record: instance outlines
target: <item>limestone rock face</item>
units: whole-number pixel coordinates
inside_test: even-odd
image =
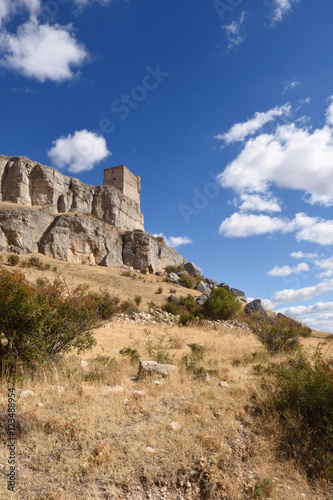
[[[89,186],[77,179],[66,176],[54,169],[32,161],[24,157],[8,157],[0,155],[0,171],[1,187],[0,200],[29,206],[47,206],[54,211],[60,213],[75,211],[85,214],[91,214],[120,229],[128,230],[139,229],[144,230],[144,220],[138,203],[113,186]]]
[[[136,269],[143,269],[148,268],[152,273],[163,269],[169,265],[183,265],[186,261],[177,251],[156,240],[154,237],[149,234],[139,230],[132,231],[126,231],[123,236],[123,240],[124,244],[123,249],[123,263],[129,266],[132,266]]]
[[[71,215],[67,214],[55,217],[53,222],[44,233],[38,245],[39,252],[44,254],[50,257],[75,263],[87,263],[94,265],[116,266],[122,264],[122,242],[121,237],[117,229],[107,225],[101,221],[82,215]]]
[[[53,220],[54,217],[50,211],[46,209],[30,209],[17,206],[12,207],[8,206],[4,206],[0,211],[0,247],[2,251],[18,253],[38,252],[38,242],[45,230]]]

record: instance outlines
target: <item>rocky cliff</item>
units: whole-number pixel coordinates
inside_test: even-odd
[[[114,266],[124,264],[139,269],[149,268],[150,272],[160,271],[168,265],[178,265],[187,262],[178,252],[143,231],[143,218],[138,204],[113,186],[88,186],[76,179],[65,176],[50,167],[45,167],[26,158],[0,156],[1,199],[0,204],[0,251],[19,253],[39,252],[51,257],[76,263],[87,263],[94,265]]]
[[[139,204],[115,187],[102,185],[98,186],[88,186],[77,179],[66,176],[54,169],[32,161],[24,157],[9,157],[0,155],[0,200],[27,206],[39,206],[48,207],[58,213],[73,211],[92,215],[117,228],[127,230],[144,229],[144,221]]]

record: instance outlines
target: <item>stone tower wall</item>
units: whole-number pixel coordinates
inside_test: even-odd
[[[118,166],[107,169],[104,170],[104,176],[103,185],[116,187],[118,189],[126,196],[130,198],[140,205],[140,201],[141,181],[140,177],[135,176],[125,165]]]

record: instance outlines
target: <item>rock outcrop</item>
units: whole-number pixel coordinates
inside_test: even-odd
[[[66,176],[54,169],[32,161],[24,157],[9,157],[0,155],[0,180],[1,184],[0,201],[9,202],[29,206],[38,206],[49,207],[52,211],[60,213],[75,211],[92,215],[122,230],[144,229],[144,222],[139,203],[123,193],[115,187],[107,185],[93,186],[86,185],[77,179]]]

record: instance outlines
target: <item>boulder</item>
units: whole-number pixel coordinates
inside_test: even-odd
[[[202,306],[206,301],[209,297],[209,295],[208,294],[205,294],[201,295],[196,298],[196,302],[198,306]]]
[[[230,289],[229,285],[223,282],[219,284],[218,287],[226,289],[228,291],[230,291]]]
[[[168,299],[168,302],[172,303],[176,303],[178,300],[176,296],[174,295],[169,295],[167,301]]]
[[[168,364],[160,364],[155,361],[140,361],[138,373],[137,375],[138,379],[143,378],[150,376],[154,376],[159,375],[164,378],[168,377],[172,373],[178,371],[178,367],[174,365]]]
[[[215,280],[208,278],[206,278],[206,281],[207,283],[210,287],[212,289],[218,286],[217,280],[216,282]]]
[[[189,274],[193,276],[200,276],[201,274],[201,269],[191,262],[188,262],[184,264],[185,271]]]
[[[239,300],[246,302],[247,302],[247,300],[244,292],[240,290],[233,288],[231,288],[231,293],[232,291],[233,296]]]
[[[171,282],[177,284],[179,282],[180,278],[178,275],[178,274],[171,272],[172,273],[168,273],[167,276]]]
[[[202,281],[199,281],[201,282],[197,285],[196,289],[206,295],[210,294],[211,290],[210,286],[206,283]]]
[[[263,316],[267,316],[267,314],[263,307],[260,299],[255,299],[247,304],[245,307],[245,313],[250,316],[259,313],[265,315]]]

